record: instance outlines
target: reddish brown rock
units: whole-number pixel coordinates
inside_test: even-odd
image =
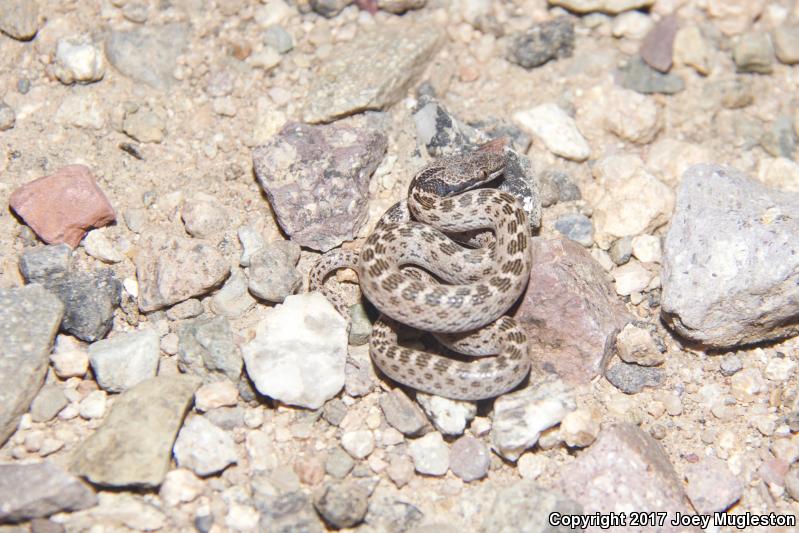
[[[656,24],[643,40],[639,52],[642,59],[653,68],[661,72],[668,72],[672,66],[673,58],[673,44],[678,28],[678,18],[674,15],[669,15]]]
[[[565,494],[583,506],[586,516],[595,512],[608,513],[613,512],[622,513],[633,509],[637,512],[669,512],[662,526],[649,527],[631,526],[612,528],[616,532],[655,531],[659,532],[696,531],[689,528],[670,526],[676,512],[691,514],[681,481],[660,444],[639,428],[630,424],[618,424],[602,431],[596,442],[575,460],[562,469],[559,485]],[[589,528],[585,532],[600,532],[599,527]]]
[[[567,239],[554,239],[534,238],[531,243],[533,262],[528,288],[514,316],[524,326],[530,340],[530,353],[535,364],[545,371],[555,372],[565,381],[574,384],[586,383],[603,372],[606,362],[612,351],[613,340],[617,332],[633,319],[615,293],[605,272],[583,247]]]
[[[89,227],[101,227],[115,220],[115,211],[97,184],[91,170],[83,165],[68,165],[57,170],[54,174],[40,178],[24,185],[13,192],[9,200],[9,205],[34,231],[46,244],[55,244],[66,243],[74,249],[80,242]]]

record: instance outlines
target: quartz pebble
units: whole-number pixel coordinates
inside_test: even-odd
[[[538,138],[551,152],[564,158],[576,161],[583,161],[589,157],[591,153],[590,146],[579,130],[574,120],[555,103],[545,103],[528,110],[516,112],[513,117],[520,125]]]
[[[586,447],[591,445],[596,439],[600,429],[600,425],[598,417],[591,411],[587,409],[578,409],[566,414],[560,424],[559,433],[560,438],[570,447]]]
[[[441,476],[445,474],[449,468],[450,460],[450,451],[441,434],[437,432],[431,432],[424,436],[410,442],[408,449],[409,454],[413,460],[415,470],[421,474],[435,476]]]
[[[228,433],[201,416],[190,416],[184,424],[178,435],[173,448],[175,459],[179,467],[184,467],[189,469],[199,476],[205,476],[217,473],[221,471],[238,460],[234,441]]]
[[[159,356],[159,338],[156,330],[146,330],[124,333],[111,338],[98,341],[89,346],[89,354],[90,362],[98,383],[104,390],[112,392],[122,392],[156,375]]]
[[[105,72],[105,62],[104,55],[100,47],[93,42],[88,35],[79,36],[60,39],[57,44],[53,66],[53,72],[60,82],[68,85],[74,83],[89,83],[101,80]]]
[[[476,414],[477,410],[476,405],[472,402],[451,400],[440,396],[421,393],[417,393],[416,399],[430,418],[436,428],[444,435],[459,435],[463,434],[467,424]]]
[[[355,430],[343,434],[341,438],[341,444],[345,451],[351,455],[354,459],[362,459],[371,454],[374,449],[374,437],[372,432],[368,430]]]

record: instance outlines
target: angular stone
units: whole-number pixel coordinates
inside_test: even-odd
[[[152,329],[123,333],[108,339],[98,341],[89,346],[89,352],[90,362],[97,381],[102,389],[112,392],[123,392],[156,375],[160,353],[158,332]]]
[[[662,312],[664,321],[680,335],[713,347],[727,347],[796,335],[799,330],[799,254],[794,253],[799,245],[799,194],[767,188],[732,168],[715,165],[695,165],[686,172],[678,192],[677,206],[665,241],[662,274]]]
[[[258,324],[255,338],[243,347],[242,351],[248,375],[260,393],[290,404],[317,409],[339,392],[344,385],[347,350],[346,321],[320,293],[307,293],[287,297],[284,303],[277,306]]]
[[[206,476],[220,472],[238,460],[235,444],[230,434],[212,423],[202,416],[190,416],[184,424],[180,431],[173,447],[174,456],[179,467],[191,469],[197,476]]]
[[[442,41],[442,33],[438,27],[428,26],[423,27],[406,22],[393,25],[384,24],[372,31],[360,32],[354,40],[337,46],[312,79],[303,114],[303,120],[310,123],[329,122],[337,118],[370,109],[384,109],[399,101],[434,56]]]
[[[83,165],[69,165],[60,168],[53,174],[32,181],[15,190],[9,198],[9,205],[42,240],[49,244],[67,243],[73,248],[77,247],[89,227],[101,227],[115,220],[116,216],[113,208],[96,182],[91,170]]]
[[[381,395],[379,403],[388,424],[407,436],[419,436],[433,429],[419,406],[414,402],[399,388],[395,388],[386,394]]]
[[[224,317],[214,317],[212,318],[199,318],[195,320],[182,323],[178,328],[179,340],[178,365],[182,372],[199,376],[207,383],[227,379],[233,382],[237,382],[241,374],[243,362],[241,351],[235,342],[228,320]]]
[[[632,319],[621,301],[615,294],[604,270],[581,245],[565,239],[548,240],[536,237],[531,240],[533,263],[527,291],[514,316],[526,330],[529,340],[529,350],[535,366],[546,372],[553,372],[571,384],[587,383],[600,374],[605,362],[612,352],[612,342],[616,332]]]
[[[39,392],[33,401],[30,408],[31,417],[34,422],[47,422],[53,418],[68,404],[68,400],[61,386],[54,384],[49,385],[45,385]]]
[[[572,55],[574,47],[574,23],[567,17],[559,17],[553,20],[534,25],[525,31],[511,36],[511,41],[508,46],[508,60],[528,69],[537,67],[551,60],[568,57]]]
[[[642,59],[651,67],[661,72],[668,72],[672,65],[672,57],[674,40],[678,29],[678,18],[673,14],[665,17],[658,22],[643,39],[639,52]]]
[[[799,26],[780,26],[774,30],[773,34],[775,51],[779,61],[785,64],[794,64],[799,63]]]
[[[346,240],[352,240],[366,220],[369,178],[381,161],[386,150],[387,140],[385,134],[376,130],[339,125],[313,126],[290,122],[267,143],[253,150],[253,165],[260,184],[266,193],[282,228],[297,244],[326,252]]]
[[[684,81],[678,76],[674,74],[666,74],[653,68],[641,59],[636,57],[630,60],[626,66],[620,69],[621,80],[621,85],[626,88],[642,94],[652,94],[656,93],[665,94],[675,94],[685,89]]]
[[[82,340],[90,342],[103,338],[111,329],[115,310],[120,305],[122,285],[117,279],[112,269],[103,268],[92,272],[70,272],[61,277],[56,276],[43,282],[46,288],[57,296],[64,304],[64,315],[60,328]]]
[[[76,511],[97,505],[97,497],[90,487],[82,481],[66,472],[51,462],[46,461],[41,463],[19,464],[0,464],[0,524],[9,522],[13,523],[49,516],[56,513]]]
[[[577,127],[576,122],[555,103],[545,103],[528,110],[516,112],[514,119],[524,128],[541,140],[548,150],[557,155],[575,161],[583,161],[589,157],[591,153],[590,146]]]
[[[276,495],[268,494],[254,496],[256,506],[261,513],[258,527],[258,531],[285,532],[322,533],[325,529],[314,508],[310,498],[300,490],[289,492],[285,492]]]
[[[158,376],[141,383],[118,396],[102,425],[77,448],[72,458],[71,469],[75,474],[85,477],[94,484],[103,486],[153,488],[160,485],[169,470],[173,444],[187,410],[200,383],[199,378],[182,376]]]
[[[514,483],[497,491],[493,499],[493,504],[487,507],[488,511],[478,531],[482,533],[507,532],[532,533],[544,532],[549,533],[571,533],[577,529],[564,526],[552,526],[550,520],[554,512],[563,515],[583,515],[583,507],[573,500],[556,491],[541,487],[531,481],[523,480]]]
[[[443,435],[462,435],[465,430],[467,423],[475,417],[477,412],[477,407],[474,402],[453,400],[439,396],[417,392],[416,399],[435,426]]]
[[[27,411],[42,385],[47,371],[51,347],[63,314],[63,305],[59,300],[40,285],[33,284],[21,288],[7,289],[0,289],[0,445],[1,447],[16,429],[20,416]]]
[[[269,302],[280,303],[288,296],[296,292],[302,284],[302,277],[295,267],[300,255],[300,247],[297,243],[290,241],[277,241],[267,244],[250,258],[248,290],[255,296]]]
[[[449,468],[450,456],[449,447],[444,441],[440,433],[436,432],[432,432],[420,438],[411,441],[408,447],[408,453],[412,457],[416,471],[422,474],[434,476],[441,476],[445,474]]]
[[[230,272],[229,263],[211,243],[203,240],[172,236],[159,233],[142,237],[141,250],[136,259],[136,271],[139,284],[139,309],[144,312],[154,311],[205,293],[225,280]]]
[[[87,34],[78,36],[66,37],[59,40],[56,46],[56,51],[53,64],[53,73],[62,83],[67,85],[75,83],[89,83],[97,81],[103,78],[105,71],[105,61],[103,53]]]
[[[27,0],[4,0],[0,5],[0,31],[15,39],[25,41],[32,39],[36,34],[38,30],[40,21],[38,2]]]
[[[635,394],[647,387],[657,387],[661,385],[665,379],[665,372],[659,368],[641,366],[634,364],[618,363],[606,370],[606,378],[617,388],[627,394]]]
[[[54,245],[44,245],[25,249],[19,261],[19,269],[27,283],[43,283],[47,280],[51,280],[65,276],[71,269],[72,249],[65,243]]]
[[[669,512],[664,525],[657,530],[664,532],[683,532],[684,528],[670,525],[676,512],[692,514],[686,502],[682,483],[660,444],[636,426],[628,424],[617,424],[602,431],[594,444],[588,448],[574,461],[560,469],[559,485],[566,495],[582,505],[585,514],[619,512],[632,508],[642,512]],[[639,526],[614,527],[614,531],[634,533],[640,531]]]
[[[212,308],[215,313],[230,318],[237,318],[242,315],[255,306],[256,300],[249,294],[247,286],[247,280],[243,272],[239,269],[234,269],[229,277],[221,289],[215,293],[212,299]]]
[[[187,24],[176,23],[158,27],[149,26],[129,31],[118,31],[110,32],[105,42],[105,51],[110,63],[125,75],[137,81],[146,83],[157,89],[166,90],[176,82],[173,74],[178,56],[183,53],[189,37],[189,28]]]
[[[686,490],[687,495],[697,512],[701,514],[711,514],[717,512],[723,512],[740,499],[743,493],[743,486],[740,480],[730,472],[725,462],[712,456],[703,458],[699,463],[685,465],[685,476],[688,483]]]
[[[774,49],[769,36],[767,34],[758,32],[752,32],[741,36],[733,51],[733,57],[738,72],[752,72],[764,74],[772,73],[774,60]]]

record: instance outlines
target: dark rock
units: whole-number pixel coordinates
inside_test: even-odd
[[[19,522],[36,518],[46,517],[56,513],[76,511],[97,505],[97,497],[88,485],[50,462],[29,464],[0,464],[0,524],[10,522]]]
[[[45,281],[44,285],[63,302],[65,311],[61,326],[63,330],[87,342],[92,342],[103,338],[111,328],[115,309],[120,306],[122,286],[111,269],[104,268],[90,273],[74,272]]]
[[[314,12],[327,18],[332,18],[339,14],[346,7],[353,3],[353,0],[309,0],[310,7]]]
[[[546,372],[553,372],[569,383],[587,383],[601,373],[607,359],[611,355],[614,335],[632,318],[615,292],[603,268],[592,258],[587,250],[576,243],[565,239],[548,240],[543,238],[533,238],[531,242],[533,265],[526,293],[514,316],[524,326],[530,341],[530,353],[536,367]]]
[[[259,530],[277,533],[291,533],[295,532],[310,533],[322,533],[324,528],[316,513],[309,497],[300,491],[295,491],[274,496],[263,494],[256,494],[254,497],[256,508],[260,511]]]
[[[578,213],[574,214],[568,214],[560,216],[555,222],[555,228],[559,233],[585,247],[590,247],[593,243],[593,225],[591,219],[581,214]]]
[[[647,387],[659,387],[665,379],[665,373],[661,368],[640,366],[636,364],[621,363],[617,363],[606,371],[606,378],[618,389],[627,394],[635,394]]]
[[[675,94],[683,90],[685,86],[684,81],[680,77],[673,74],[665,74],[654,69],[645,63],[639,56],[630,60],[627,65],[619,70],[620,80],[620,84],[624,87],[642,94],[651,94],[655,93],[666,94]]]
[[[27,283],[43,283],[48,280],[64,277],[71,269],[72,250],[66,243],[52,245],[45,245],[25,249],[19,261],[19,269]]]
[[[507,54],[508,60],[525,68],[529,69],[537,67],[551,60],[569,57],[573,54],[575,36],[574,35],[574,23],[568,17],[560,17],[553,20],[534,25],[524,32],[511,36]]]
[[[414,402],[400,389],[396,388],[380,397],[379,403],[388,424],[407,436],[418,436],[430,431],[432,427],[420,407]]]
[[[314,499],[314,506],[326,521],[335,528],[350,528],[362,522],[368,509],[368,493],[362,486],[351,482],[334,482],[326,485]]]
[[[797,143],[797,138],[793,127],[793,123],[791,117],[784,115],[777,118],[768,131],[766,132],[761,140],[761,144],[766,151],[772,156],[793,159]]]
[[[649,32],[642,41],[639,52],[641,57],[648,65],[657,70],[664,73],[669,71],[672,65],[672,57],[674,40],[678,29],[678,20],[675,14],[671,14],[660,20]]]
[[[366,220],[369,178],[381,161],[387,148],[387,138],[381,131],[340,125],[314,126],[290,122],[267,143],[253,150],[253,163],[257,177],[268,197],[283,230],[298,244],[326,252],[347,240],[353,239]]]

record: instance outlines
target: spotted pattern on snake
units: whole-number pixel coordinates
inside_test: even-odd
[[[321,290],[344,316],[348,317],[346,303],[338,293],[328,290],[324,284],[326,276],[338,268],[348,267],[357,270],[362,292],[382,314],[374,325],[370,339],[370,353],[375,364],[391,379],[418,390],[455,399],[476,400],[497,396],[513,388],[526,377],[531,367],[525,331],[511,318],[502,316],[517,300],[526,287],[531,267],[528,219],[518,200],[510,194],[493,189],[475,189],[497,178],[504,170],[505,156],[492,152],[476,152],[471,154],[437,159],[420,170],[411,182],[407,199],[395,205],[384,214],[360,250],[334,250],[323,255],[310,273],[310,290]],[[433,333],[440,342],[458,353],[483,359],[464,361],[398,345],[397,333],[402,324]],[[483,240],[484,246],[474,249],[454,241],[449,237],[487,229],[494,236]]]

